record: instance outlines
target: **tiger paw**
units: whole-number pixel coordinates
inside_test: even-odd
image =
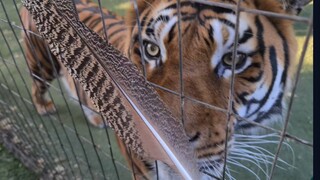
[[[45,115],[52,114],[56,112],[56,109],[54,103],[51,101],[49,101],[44,104],[35,104],[37,112],[38,112],[38,114],[43,116]]]
[[[104,122],[103,117],[102,119],[101,115],[96,114],[98,115],[93,115],[90,117],[88,117],[88,121],[94,126],[100,128],[107,128],[108,126],[107,122]]]

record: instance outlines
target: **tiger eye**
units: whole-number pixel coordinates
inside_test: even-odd
[[[146,46],[146,51],[149,56],[154,57],[158,57],[160,54],[160,48],[156,45],[152,43],[147,43]]]
[[[243,53],[237,53],[237,55],[235,57],[235,63],[234,63],[236,66],[236,68],[240,68],[238,67],[241,66],[245,61],[247,57],[247,55]],[[232,53],[228,53],[224,55],[223,58],[223,62],[225,66],[231,67],[232,65]]]
[[[223,63],[228,66],[232,66],[232,53],[229,53],[223,57]]]

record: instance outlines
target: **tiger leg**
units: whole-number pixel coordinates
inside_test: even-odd
[[[133,151],[130,151],[130,149],[126,147],[125,143],[123,142],[121,138],[119,138],[116,134],[116,138],[118,146],[122,155],[125,157],[126,161],[131,169],[133,178],[131,179],[141,180],[145,180],[154,179],[155,176],[153,164],[148,162],[141,159],[136,155],[135,155]]]
[[[62,70],[63,76],[61,76],[61,79],[64,84],[65,89],[66,88],[68,95],[74,99],[74,100],[82,102],[81,103],[81,105],[85,115],[90,124],[96,127],[102,128],[106,127],[106,124],[105,124],[103,119],[100,114],[95,111],[95,108],[91,100],[85,92],[79,82],[74,80],[68,73],[65,67],[62,67]]]
[[[101,115],[98,113],[94,111],[94,106],[92,102],[90,101],[92,100],[88,100],[86,104],[88,105],[82,105],[84,112],[88,120],[92,125],[96,127],[103,128],[107,127],[107,123],[105,123]]]
[[[48,90],[48,85],[44,82],[40,80],[33,80],[32,87],[32,99],[39,115],[44,115],[57,112],[53,102],[51,100],[46,97],[46,93]]]
[[[47,48],[46,49],[47,45],[43,39],[39,36],[35,34],[39,34],[33,21],[29,13],[26,8],[22,7],[20,11],[20,16],[22,20],[24,28],[28,31],[34,32],[34,34],[27,32],[21,31],[21,37],[23,40],[23,45],[28,67],[30,71],[33,80],[31,89],[32,93],[32,99],[34,103],[35,107],[37,111],[40,115],[44,115],[50,113],[55,113],[56,109],[52,101],[46,98],[46,93],[48,89],[47,83],[49,83],[56,78],[59,72],[60,66],[54,57],[50,58],[50,52]]]

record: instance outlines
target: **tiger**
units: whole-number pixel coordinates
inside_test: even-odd
[[[41,39],[34,23],[26,8],[22,7],[20,11],[20,15],[26,32],[22,31],[21,36],[24,41],[23,42],[27,63],[33,80],[31,87],[32,91],[31,96],[38,114],[43,115],[54,113],[56,112],[56,108],[51,100],[46,96],[49,88],[49,84],[55,79],[60,77],[69,95],[74,99],[80,101],[85,114],[89,122],[96,127],[103,127],[107,126],[98,112],[97,114],[93,104],[84,91],[80,84],[71,77],[64,66],[58,62],[54,56],[50,52],[47,43]],[[126,32],[123,17],[117,15],[106,9],[102,8],[103,22],[101,19],[101,14],[99,6],[89,0],[74,0],[77,11],[80,20],[97,33],[111,41],[112,41],[114,46],[119,48],[123,46],[124,39]],[[103,26],[107,27],[105,32]]]
[[[192,144],[200,171],[205,172],[201,179],[221,179],[225,163],[225,155],[232,150],[235,140],[234,136],[235,132],[256,133],[262,129],[250,122],[268,126],[281,121],[286,113],[287,99],[287,94],[292,89],[291,84],[294,75],[297,44],[293,27],[293,22],[285,19],[250,13],[240,12],[238,32],[236,32],[237,11],[230,9],[208,5],[208,2],[224,3],[236,7],[238,0],[214,0],[200,1],[182,0],[179,7],[176,0],[141,0],[137,2],[138,11],[132,6],[125,19],[128,28],[125,53],[146,76],[149,82],[158,86],[157,91],[164,102],[169,106],[171,111],[177,119],[181,119],[190,142]],[[309,1],[290,1],[292,6],[284,8],[282,0],[241,0],[241,8],[266,11],[288,15],[297,15]],[[140,179],[156,179],[157,171],[161,179],[177,179],[168,173],[166,165],[158,166],[152,161],[141,161],[133,159],[135,178]],[[230,115],[221,109],[227,110],[230,105],[230,91],[232,80],[233,46],[237,47],[234,63],[233,99],[230,108],[234,115]],[[181,109],[182,100],[180,95],[175,95],[167,91],[183,92],[183,109]],[[234,43],[236,33],[238,37],[238,44]],[[216,109],[210,108],[204,104],[214,105]],[[203,102],[202,105],[194,101]]]
[[[178,4],[178,0],[137,0],[128,10],[122,25],[119,39],[113,39],[109,36],[109,42],[117,48],[134,63],[151,84],[155,85],[157,91],[177,120],[181,120],[197,161],[198,167],[203,176],[198,179],[222,179],[228,154],[236,148],[237,139],[235,137],[235,132],[257,133],[259,127],[253,124],[269,125],[281,121],[286,113],[287,101],[286,97],[291,88],[291,82],[294,74],[297,45],[292,21],[261,14],[239,12],[238,20],[236,10],[227,8],[210,5],[209,2],[222,3],[236,7],[238,0],[213,0],[201,1],[183,0]],[[182,178],[166,164],[152,159],[142,159],[129,149],[121,139],[117,138],[118,145],[132,170],[134,179],[177,179]],[[246,9],[259,10],[288,15],[298,14],[302,7],[292,5],[295,9],[284,8],[281,0],[241,0],[241,7]],[[107,30],[107,34],[112,34],[112,26]],[[239,40],[235,44],[235,36]],[[237,52],[233,54],[236,45]],[[239,20],[239,27],[235,25]],[[229,109],[232,113],[225,111]]]

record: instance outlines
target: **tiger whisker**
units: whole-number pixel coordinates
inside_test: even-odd
[[[241,137],[248,138],[246,139],[251,138],[249,139],[254,138],[261,139],[269,137],[279,137],[277,138],[281,137],[279,135],[275,133],[260,135],[254,135],[240,134],[235,133],[234,136],[235,137],[237,138]]]
[[[253,160],[259,164],[260,166],[260,163],[268,164],[269,160],[268,162],[267,159],[258,157],[256,155],[252,155],[243,153],[238,153],[232,152],[234,153],[230,153],[230,158],[239,157],[245,157]],[[234,155],[236,156],[231,156]]]
[[[251,144],[270,144],[270,143],[274,144],[278,144],[278,141],[266,140],[262,139],[264,138],[271,137],[280,138],[280,135],[276,134],[272,133],[274,134],[262,135],[246,135],[236,134],[234,135],[237,141],[236,140],[235,144],[244,144],[244,141],[246,145]],[[294,158],[294,152],[290,144],[286,142],[283,142],[284,145],[289,148]],[[253,140],[258,142],[252,142]],[[266,149],[261,148],[264,150]],[[270,154],[274,155],[271,153],[270,153]],[[251,142],[246,142],[249,141]],[[255,147],[257,147],[256,145]],[[294,159],[293,157],[292,159]]]
[[[281,137],[277,134],[273,133],[274,134],[256,135],[252,135],[234,134],[233,136],[235,140],[230,150],[229,155],[227,159],[227,163],[236,166],[243,168],[254,175],[259,179],[258,175],[251,170],[243,164],[238,161],[242,161],[250,163],[254,165],[265,175],[268,180],[269,176],[269,167],[273,164],[274,158],[274,154],[264,148],[259,146],[265,144],[276,144],[280,142],[271,139]],[[295,167],[282,159],[278,157],[278,161],[281,164],[276,164],[276,168],[277,167],[284,170],[286,169],[283,165],[291,167]],[[283,144],[290,149],[294,156],[294,153],[292,148],[289,143],[285,142]],[[262,166],[260,165],[265,164]]]
[[[245,169],[251,173],[258,179],[260,180],[260,177],[253,171],[249,168],[245,166],[239,162],[233,160],[227,159],[227,163],[233,164],[233,165],[244,168]]]
[[[242,168],[246,170],[252,174],[258,179],[260,180],[260,177],[253,171],[249,168],[242,164],[236,161],[232,160],[228,160],[227,162],[234,165]]]
[[[210,163],[209,165],[208,162],[210,161],[204,161],[204,164],[207,169],[211,170],[213,171],[211,171],[207,174],[211,174],[215,177],[221,177],[222,176],[221,172],[217,169],[217,167]]]
[[[226,172],[225,172],[229,179],[231,180],[235,180],[234,176],[233,178],[230,172],[230,170],[228,166],[226,168]]]
[[[234,147],[243,148],[247,148],[252,149],[251,152],[254,151],[258,151],[263,154],[266,153],[271,156],[267,158],[269,158],[273,159],[274,155],[274,154],[267,150],[259,146],[254,146],[251,144],[277,144],[278,142],[279,141],[264,140],[260,138],[273,137],[278,137],[280,136],[276,134],[264,135],[258,135],[254,136],[238,135],[237,133],[235,138],[236,140],[234,144]],[[289,148],[294,158],[294,152],[291,146],[287,142],[283,142],[284,145]],[[283,163],[288,166],[293,167],[293,166],[279,158],[279,161]],[[251,140],[251,142],[243,141],[244,140]],[[241,140],[237,137],[242,137],[242,140],[240,141]],[[258,141],[256,142],[252,142],[252,140]],[[233,148],[236,149],[238,148]],[[293,157],[292,159],[294,159]],[[293,163],[294,165],[294,162]]]
[[[267,167],[265,171],[262,167],[261,167],[259,162],[255,162],[254,160],[250,160],[252,159],[247,157],[246,158],[236,157],[231,157],[228,159],[233,160],[240,160],[247,161],[256,165],[259,169],[260,170],[267,176],[268,176],[268,169]]]
[[[230,152],[230,157],[235,157],[231,155],[236,155],[242,157],[240,156],[250,158],[256,160],[254,161],[260,162],[266,164],[270,163],[272,161],[268,161],[268,160],[265,156],[264,158],[257,156],[259,155],[263,155],[263,154],[247,153],[243,152],[235,153],[237,152],[232,152],[231,154]]]
[[[252,151],[244,148],[249,148],[257,151],[261,154],[258,155],[264,155],[264,157],[272,156],[274,155],[270,152],[258,146],[251,146],[244,144],[240,145],[234,145],[234,149],[230,152],[248,152],[250,154],[256,154]],[[266,153],[268,154],[265,154]]]
[[[268,162],[268,164],[272,164],[274,158],[274,154],[260,147],[256,146],[252,147],[244,145],[244,147],[253,149],[254,150],[261,152],[259,154],[258,154],[252,151],[242,148],[234,148],[230,153],[231,155],[237,152],[241,154],[241,155],[243,154],[248,155],[248,157],[256,156],[254,157],[261,156],[259,157],[263,156],[265,157],[263,161],[261,162]],[[277,160],[285,165],[290,167],[294,167],[285,161],[280,158]],[[284,167],[278,165],[276,166],[283,169]],[[264,151],[270,155],[268,155],[262,152],[261,151],[261,150]],[[260,160],[262,158],[257,158],[257,160]],[[240,147],[239,145],[238,147]],[[268,161],[269,160],[271,161]]]
[[[218,167],[215,166],[209,162],[212,167],[214,167],[214,171],[216,176],[221,177],[222,175],[218,168]]]
[[[232,155],[240,156],[255,160],[258,163],[262,163],[266,165],[271,162],[269,160],[268,162],[268,157],[264,154],[260,152],[261,153],[256,153],[249,151],[245,149],[240,149],[230,152],[230,157],[235,157]]]

